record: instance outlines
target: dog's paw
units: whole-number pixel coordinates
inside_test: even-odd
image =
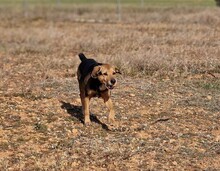
[[[86,126],[90,126],[91,125],[91,121],[89,120],[85,121],[84,122],[85,127]]]
[[[115,119],[113,118],[108,118],[108,124],[115,124]]]
[[[109,130],[113,131],[117,130],[118,126],[119,128],[119,123],[114,120],[115,121],[108,122],[107,126]]]

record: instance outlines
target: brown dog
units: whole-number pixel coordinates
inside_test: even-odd
[[[79,56],[81,62],[78,68],[77,75],[78,81],[79,83],[80,95],[84,117],[84,121],[85,125],[89,125],[91,123],[90,119],[89,106],[90,99],[94,97],[99,97],[103,98],[104,102],[109,110],[110,112],[108,116],[108,122],[112,123],[113,122],[114,122],[115,113],[110,95],[110,91],[114,88],[117,82],[115,78],[115,74],[117,73],[121,74],[119,70],[115,67],[108,64],[104,64],[96,62],[94,59],[90,59],[86,58],[84,54],[80,53]]]

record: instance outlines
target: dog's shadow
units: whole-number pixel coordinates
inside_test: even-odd
[[[73,105],[69,103],[63,102],[65,101],[60,101],[61,105],[62,103],[61,108],[66,110],[68,114],[69,114],[73,117],[74,117],[80,121],[80,122],[84,124],[84,117],[82,111],[82,106]],[[91,122],[93,122],[101,125],[103,129],[108,130],[109,132],[109,130],[108,126],[104,123],[101,122],[94,114],[90,114],[90,118]]]

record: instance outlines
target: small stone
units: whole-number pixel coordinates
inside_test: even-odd
[[[213,99],[212,98],[212,96],[208,95],[207,98],[209,100]]]
[[[177,140],[174,139],[170,139],[170,143],[173,143]]]
[[[130,96],[132,97],[136,97],[134,96],[136,95],[131,93]]]
[[[178,163],[175,161],[171,162],[174,163],[172,164],[176,166]]]
[[[78,130],[76,129],[72,129],[72,134],[73,136],[77,136],[78,134]]]
[[[218,142],[220,142],[220,135],[216,136],[215,140]]]
[[[140,102],[136,102],[136,105],[139,106],[142,104]]]
[[[74,162],[70,165],[73,167],[79,166],[78,165],[78,163],[76,162]]]
[[[75,100],[77,103],[81,103],[81,99],[80,98],[76,98]]]

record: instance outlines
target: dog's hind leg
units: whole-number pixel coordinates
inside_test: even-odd
[[[84,124],[86,125],[90,125],[91,123],[90,118],[89,105],[90,101],[89,97],[87,97],[81,96],[82,108],[83,113],[84,117]]]

